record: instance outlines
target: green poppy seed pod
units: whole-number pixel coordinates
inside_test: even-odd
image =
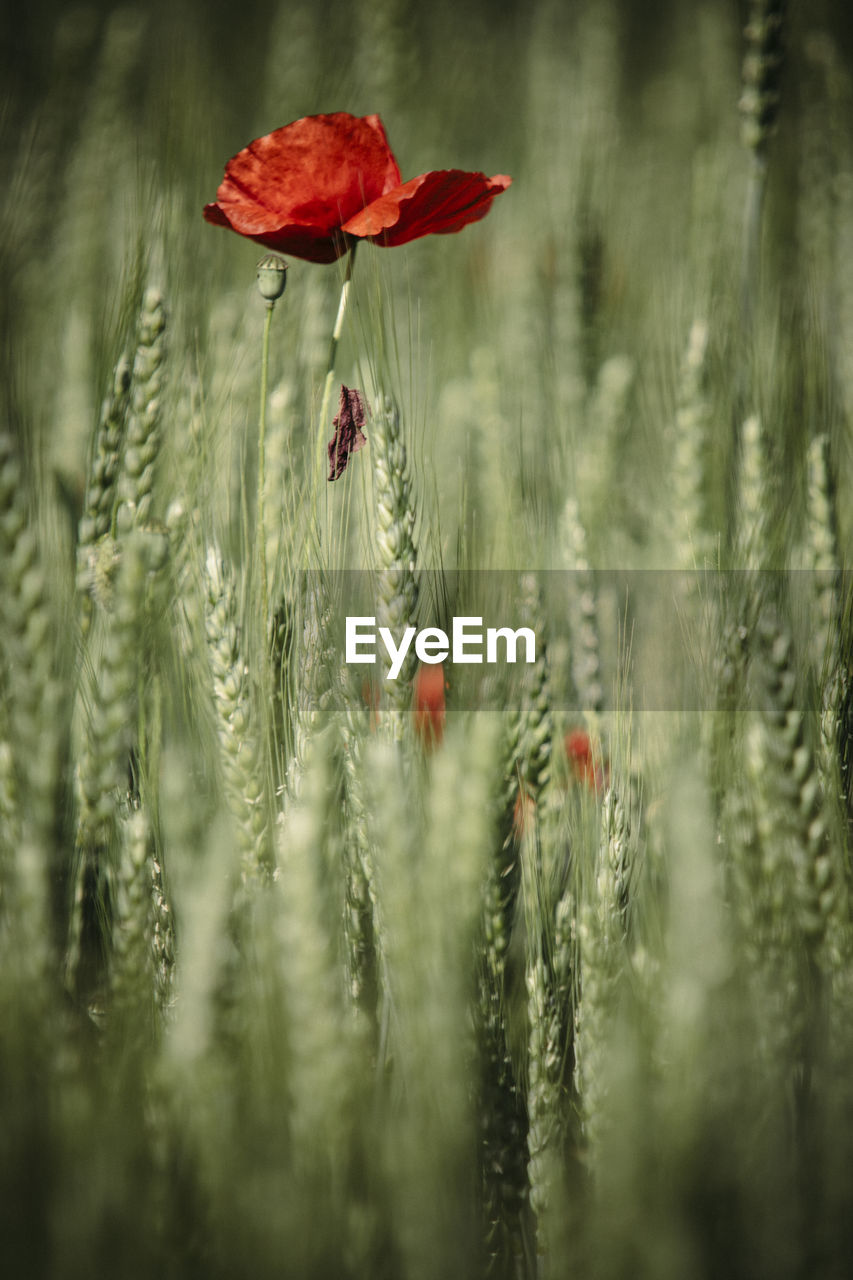
[[[268,306],[272,306],[277,299],[282,296],[286,283],[287,264],[281,256],[275,253],[268,253],[257,263],[257,280],[259,289]]]

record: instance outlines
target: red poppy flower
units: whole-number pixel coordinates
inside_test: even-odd
[[[414,680],[414,729],[426,749],[430,750],[442,742],[446,716],[445,689],[445,678],[443,664],[420,664]]]
[[[430,233],[453,233],[486,215],[494,198],[510,185],[511,178],[453,170],[430,172],[404,183],[378,114],[359,118],[340,112],[303,118],[253,141],[229,161],[215,202],[204,206],[204,217],[211,224],[225,226],[272,249],[314,262],[329,263],[340,257],[354,240],[365,239],[386,246],[397,246]]]
[[[566,734],[564,744],[566,753],[572,774],[576,780],[583,783],[598,794],[606,790],[609,780],[609,765],[602,759],[600,751],[595,746],[586,730],[577,727]]]

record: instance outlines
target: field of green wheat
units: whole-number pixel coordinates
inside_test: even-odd
[[[4,1274],[27,1280],[284,1277],[300,1280],[841,1279],[853,1249],[853,595],[846,570],[853,536],[853,28],[841,2],[621,0],[286,0],[42,3],[5,17],[0,92],[0,1247]],[[436,195],[405,244],[366,230],[377,207],[365,189],[321,262],[295,251],[257,270],[271,246],[208,217],[231,157],[292,122],[336,113],[381,120],[401,178],[481,185],[477,218],[444,227]],[[411,646],[394,680],[379,641],[373,665],[347,661],[346,618],[401,636],[466,618],[534,634],[532,661],[433,664]],[[258,178],[273,205],[282,179],[264,159]],[[317,217],[311,176],[302,182],[299,219]]]

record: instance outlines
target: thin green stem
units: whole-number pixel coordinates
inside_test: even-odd
[[[336,320],[331,338],[328,362],[318,422],[315,468],[315,482],[313,488],[313,506],[312,515],[316,525],[317,499],[324,471],[324,450],[328,418],[335,375],[335,367],[338,347],[343,328],[351,288],[353,268],[357,242],[349,250]]]
[[[268,372],[271,322],[274,305],[274,300],[268,300],[265,315],[262,346],[259,426],[258,441],[258,474],[257,525],[256,540],[261,572],[262,616],[263,635],[265,645],[268,634],[269,614],[269,598],[266,556],[265,505],[264,497],[265,485],[265,453],[266,411],[268,391]]]

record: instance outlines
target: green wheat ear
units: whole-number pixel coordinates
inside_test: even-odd
[[[81,623],[84,637],[88,634],[92,616],[92,590],[97,570],[97,545],[110,531],[117,498],[116,490],[130,396],[132,366],[127,354],[122,354],[115,368],[112,388],[103,405],[94,443],[82,515],[78,527],[77,577],[82,612]]]
[[[219,760],[226,803],[234,821],[244,883],[249,885],[266,878],[272,869],[271,832],[271,807],[267,787],[258,712],[244,650],[245,635],[240,626],[236,586],[231,573],[215,547],[208,548],[205,569],[205,621],[214,715],[220,750]]]
[[[712,601],[711,616],[716,619],[713,702],[716,710],[709,729],[714,783],[722,795],[728,786],[740,787],[732,763],[731,730],[736,727],[743,704],[756,622],[764,598],[773,581],[769,560],[768,513],[770,498],[764,426],[758,414],[751,414],[743,421],[740,434],[736,484],[732,486],[733,504],[729,524],[732,531],[731,570],[719,575],[717,598]]]
[[[394,1083],[400,1091],[387,1152],[391,1210],[408,1275],[452,1274],[461,1247],[459,1274],[471,1274],[474,1244],[471,1234],[474,1208],[468,1161],[478,1138],[468,1085],[475,1054],[469,1013],[474,991],[472,949],[480,918],[480,890],[489,852],[495,744],[489,721],[477,718],[464,730],[449,732],[431,762],[430,785],[426,795],[414,783],[413,772],[391,742],[379,740],[369,753],[370,825],[375,844],[377,894],[382,907],[384,954],[383,992]],[[419,790],[426,812],[419,814]]]
[[[298,795],[301,783],[301,776],[312,738],[329,723],[334,700],[338,691],[335,676],[337,664],[332,638],[334,603],[329,585],[320,574],[304,574],[301,596],[301,635],[296,654],[297,671],[292,681],[291,718],[293,749],[287,772],[287,786],[291,795]]]
[[[581,498],[587,531],[599,541],[608,533],[607,525],[599,520],[601,515],[610,508],[615,496],[624,501],[633,500],[633,489],[627,485],[623,458],[630,431],[630,411],[637,373],[635,361],[629,356],[620,354],[607,357],[598,369],[594,387],[588,401],[586,419],[586,438],[578,462],[575,492]]]
[[[17,445],[9,433],[0,430],[0,597],[3,603],[0,630],[0,982],[0,995],[6,1027],[13,1025],[17,1036],[5,1036],[4,1053],[20,1054],[27,1073],[38,1070],[44,1060],[55,1052],[59,1018],[55,944],[57,931],[50,896],[50,885],[62,871],[57,859],[56,832],[63,694],[56,671],[55,622],[36,533],[29,523],[29,507]]]
[[[552,779],[552,753],[554,726],[551,698],[548,656],[540,585],[535,574],[524,574],[520,583],[521,597],[520,616],[523,624],[532,628],[538,640],[534,666],[526,670],[521,699],[521,715],[518,760],[521,783],[527,794],[535,799],[546,792]]]
[[[844,770],[839,751],[839,735],[843,730],[843,711],[851,677],[843,659],[843,635],[842,569],[837,504],[837,486],[833,467],[829,437],[821,434],[811,442],[808,453],[807,530],[808,537],[807,558],[813,608],[809,611],[812,630],[811,656],[820,698],[820,766],[824,789],[834,794],[843,780]]]
[[[127,414],[125,441],[118,483],[118,503],[115,516],[115,526],[119,533],[143,526],[150,520],[152,502],[154,470],[159,448],[162,399],[166,320],[163,298],[160,290],[151,287],[146,290],[140,314],[137,344],[133,366],[131,396]]]
[[[824,690],[839,675],[839,630],[841,619],[841,601],[842,571],[837,504],[837,486],[833,468],[829,436],[822,434],[811,441],[808,453],[808,485],[807,498],[809,567],[813,584],[812,635],[812,661]]]
[[[387,626],[395,637],[399,637],[407,625],[415,625],[419,590],[416,575],[418,556],[415,541],[415,505],[406,445],[403,436],[399,410],[390,397],[384,396],[378,403],[373,414],[370,438],[373,461],[373,478],[376,513],[375,535],[377,574],[377,626]],[[411,705],[411,689],[416,667],[415,649],[411,646],[396,681],[383,680],[383,700],[389,708],[388,724],[391,736],[402,737],[405,713]]]
[[[587,556],[587,540],[585,530],[581,522],[577,502],[573,497],[565,503],[560,530],[562,561],[569,574],[568,586],[572,676],[580,710],[596,715],[601,713],[604,701],[596,584]]]
[[[356,1015],[367,1020],[374,1042],[378,1031],[379,968],[382,954],[382,928],[381,907],[377,899],[374,854],[368,834],[368,816],[364,762],[364,747],[368,721],[367,712],[352,691],[339,718],[342,751],[344,828],[343,853],[345,888],[344,934],[346,942],[346,963],[348,987]]]
[[[832,808],[823,792],[813,744],[812,724],[800,701],[804,694],[790,628],[774,607],[765,606],[757,627],[758,649],[753,667],[760,714],[746,741],[746,760],[753,798],[760,874],[750,877],[756,905],[753,928],[755,967],[749,976],[757,1018],[761,1059],[768,1086],[792,1091],[800,1115],[812,1108],[812,1075],[826,1052],[827,1004],[842,987],[849,962],[849,900]]]
[[[749,333],[757,294],[760,241],[766,180],[768,144],[775,130],[779,108],[785,22],[785,0],[751,0],[748,23],[745,30],[746,48],[743,64],[740,106],[742,118],[742,137],[751,157],[745,208],[742,284],[744,320]]]
[[[673,455],[672,539],[676,554],[676,567],[687,571],[705,567],[713,558],[714,546],[707,529],[707,519],[704,507],[706,488],[706,465],[710,412],[706,386],[707,368],[708,326],[703,320],[695,320],[691,328],[680,371],[675,420],[675,431]]]
[[[552,1250],[551,1237],[560,1226],[560,1207],[567,1193],[565,1159],[571,1127],[572,1059],[575,1009],[574,992],[576,976],[574,933],[576,929],[574,893],[567,889],[557,904],[550,927],[543,919],[534,953],[529,959],[527,973],[528,1013],[528,1077],[527,1100],[530,1203],[537,1222],[537,1251],[547,1257]]]
[[[143,1053],[152,1044],[155,1027],[156,990],[154,963],[154,904],[152,900],[152,836],[147,812],[139,807],[120,821],[118,834],[119,854],[114,883],[115,890],[110,979],[110,1020],[117,1039],[117,1052],[122,1055]]]
[[[769,497],[764,428],[761,418],[754,413],[743,421],[740,446],[737,529],[738,568],[762,569],[767,567],[767,516]]]
[[[802,696],[791,633],[774,608],[765,608],[758,625],[759,655],[756,671],[762,711],[764,760],[761,828],[768,875],[779,875],[783,888],[771,890],[771,899],[785,916],[778,921],[780,930],[794,929],[793,939],[798,939],[811,963],[826,971],[839,964],[841,940],[846,931],[849,910],[844,879],[835,848],[809,728],[799,701]],[[790,885],[790,900],[784,901],[784,884]]]
[[[508,1275],[523,1252],[529,1191],[526,1100],[520,1074],[514,1061],[509,1021],[512,1010],[511,943],[520,883],[520,866],[518,840],[519,803],[524,804],[526,796],[520,791],[518,746],[522,719],[517,711],[508,711],[502,718],[501,769],[496,804],[498,819],[493,839],[492,854],[484,882],[476,1019],[479,1053],[478,1099],[481,1125],[480,1169],[485,1259],[489,1274]]]
[[[52,857],[60,778],[60,754],[65,696],[59,677],[56,647],[57,621],[24,479],[22,463],[15,443],[10,434],[0,431],[0,590],[3,600],[5,625],[0,633],[0,660],[4,666],[0,690],[6,699],[11,751],[10,780],[14,777],[14,823],[27,844],[33,843],[45,858]]]
[[[277,878],[272,887],[287,1022],[289,1119],[293,1163],[316,1197],[333,1199],[345,1190],[338,1172],[346,1163],[363,1079],[359,1070],[363,1045],[345,988],[339,930],[344,904],[344,888],[340,854],[337,795],[338,783],[333,759],[334,733],[329,730],[314,736],[305,755],[299,796],[291,801],[276,831]]]
[[[784,60],[785,0],[751,0],[747,25],[745,29],[746,47],[742,71],[742,94],[740,102],[743,142],[758,160],[764,160],[769,141],[775,131],[780,103],[781,74]]]
[[[105,620],[105,633],[100,663],[94,674],[77,777],[76,886],[66,971],[81,1001],[102,1000],[109,961],[118,852],[118,821],[138,783],[131,773],[133,755],[138,752],[137,717],[141,659],[139,640],[145,606],[149,548],[144,534],[125,539],[121,549],[110,614]]]
[[[602,805],[594,874],[581,906],[577,923],[578,951],[577,1006],[575,1016],[575,1086],[580,1112],[583,1146],[592,1171],[598,1167],[611,1109],[607,1098],[612,1072],[608,1062],[613,1047],[611,1023],[616,1015],[627,970],[628,948],[636,852],[625,807],[617,793],[610,787]]]

